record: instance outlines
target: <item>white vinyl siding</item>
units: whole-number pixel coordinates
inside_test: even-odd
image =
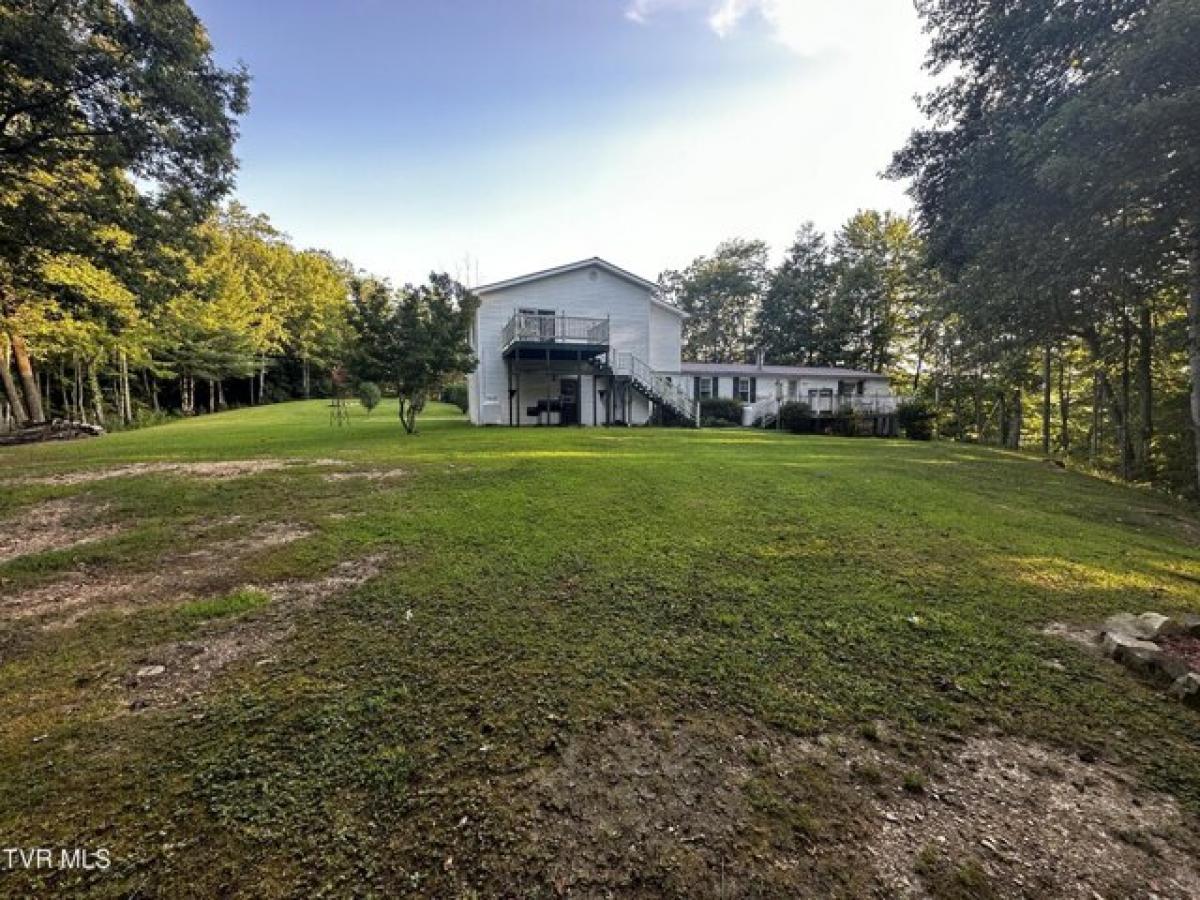
[[[654,302],[649,307],[649,354],[646,360],[653,370],[664,373],[679,373],[681,368],[681,316],[663,308]]]
[[[502,331],[517,310],[552,310],[559,315],[610,319],[610,345],[619,352],[632,353],[659,371],[671,374],[679,372],[681,317],[652,305],[649,290],[596,266],[556,274],[483,293],[476,320],[474,347],[479,366],[469,377],[470,418],[473,423],[515,424],[509,420],[509,394],[508,371],[502,352]],[[528,415],[528,408],[541,396],[558,396],[552,389],[554,376],[575,378],[575,362],[553,364],[547,377],[546,367],[522,361],[519,405],[514,397],[513,410],[522,425],[537,424],[537,417]],[[585,425],[593,424],[591,369],[585,359],[581,406]],[[635,392],[631,422],[639,425],[650,419],[649,401]],[[604,425],[604,404],[598,401],[597,419]],[[601,379],[598,388],[606,388],[606,379]]]

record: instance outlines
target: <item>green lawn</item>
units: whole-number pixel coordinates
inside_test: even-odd
[[[681,895],[786,896],[801,887],[855,896],[870,885],[857,856],[831,849],[862,845],[876,833],[872,797],[921,794],[942,760],[974,735],[1003,735],[1118,768],[1142,788],[1171,793],[1192,815],[1200,810],[1200,716],[1075,645],[1040,633],[1047,622],[1093,622],[1116,610],[1200,611],[1200,523],[1184,506],[1015,455],[957,445],[799,437],[741,430],[471,429],[451,408],[435,406],[408,438],[387,406],[336,430],[318,401],[238,411],[90,441],[0,450],[0,519],[9,530],[49,502],[73,497],[73,521],[98,539],[0,563],[0,846],[109,848],[114,863],[107,872],[0,873],[0,891],[23,896],[33,885],[110,896],[301,895],[410,892],[431,896]],[[619,834],[586,872],[562,875],[565,834],[587,814],[525,799],[583,791],[593,757],[615,761],[613,792],[680,735],[707,748],[749,746],[741,760],[717,754],[740,778],[737,797],[715,790],[712,804],[744,804],[745,818],[714,852],[715,833],[629,860]],[[856,788],[817,764],[776,765],[818,735],[882,749]],[[138,462],[262,459],[278,466],[222,479],[166,469],[87,482],[41,478]],[[978,870],[942,871],[923,854],[927,890],[940,896],[980,895]],[[186,654],[205,645],[234,647],[218,670],[196,674]],[[92,600],[62,603],[57,585],[110,584]],[[794,862],[787,871],[754,862],[782,855]],[[178,679],[178,692],[155,688],[155,678]],[[607,885],[597,870],[633,872]]]

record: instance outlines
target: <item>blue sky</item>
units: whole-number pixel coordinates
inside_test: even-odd
[[[251,110],[241,125],[239,200],[266,213],[301,246],[320,246],[395,281],[422,279],[432,268],[488,281],[597,254],[652,279],[735,236],[766,239],[779,255],[803,220],[830,230],[862,206],[905,209],[902,187],[877,177],[892,152],[919,120],[911,96],[925,85],[920,67],[924,44],[909,0],[516,0],[413,2],[402,0],[192,0],[225,62],[244,61],[253,75]]]

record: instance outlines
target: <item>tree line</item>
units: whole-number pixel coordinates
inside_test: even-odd
[[[365,320],[351,299],[352,287],[364,277],[325,251],[297,249],[263,216],[224,200],[233,186],[238,118],[248,109],[248,72],[216,65],[207,32],[184,0],[7,0],[0,9],[0,269],[0,423],[24,427],[56,417],[114,427],[153,419],[169,410],[183,415],[326,391],[334,367],[366,359],[386,338],[363,330],[374,326],[407,329],[404,339],[388,334],[387,367],[363,375],[386,377],[399,394],[406,426],[449,371],[438,366],[470,366],[465,327],[471,297],[445,275],[398,292],[376,279],[390,316]]]
[[[685,354],[699,360],[742,361],[762,350],[772,362],[877,369],[929,408],[943,437],[1049,452],[1132,479],[1195,494],[1200,481],[1200,58],[1200,5],[1191,0],[917,0],[931,40],[927,64],[938,85],[920,102],[928,122],[894,155],[889,174],[911,183],[913,217],[863,210],[829,237],[803,225],[777,267],[761,241],[734,239],[659,280],[663,295],[689,313]],[[475,300],[452,278],[396,289],[321,251],[296,249],[266,218],[224,201],[233,185],[238,120],[248,109],[249,79],[244,69],[218,66],[207,33],[184,0],[7,0],[0,11],[0,415],[23,425],[57,416],[116,425],[168,410],[185,414],[324,391],[330,370],[341,363],[402,393],[405,424],[452,367],[470,368],[466,321]]]
[[[921,379],[928,350],[934,276],[925,265],[923,243],[909,218],[868,210],[857,213],[829,239],[808,222],[801,227],[778,267],[769,266],[769,245],[759,240],[732,239],[719,245],[711,255],[699,257],[683,270],[664,272],[658,280],[662,296],[689,314],[684,331],[684,356],[703,362],[745,362],[762,353],[770,363],[783,365],[838,366],[875,371],[893,370],[915,361],[914,382]]]
[[[927,65],[937,85],[920,103],[930,125],[915,132],[893,158],[889,175],[910,181],[915,210],[911,219],[872,212],[858,214],[829,239],[805,225],[779,266],[771,269],[763,242],[733,239],[679,272],[664,272],[661,290],[689,313],[686,353],[704,361],[742,361],[761,349],[772,362],[862,367],[888,372],[897,386],[929,409],[943,437],[1041,451],[1126,478],[1196,495],[1200,486],[1200,54],[1200,5],[1191,0],[917,0],[931,43]]]
[[[930,125],[915,132],[892,161],[891,175],[909,180],[929,266],[938,279],[933,352],[939,378],[926,387],[947,432],[1062,454],[1129,478],[1196,494],[1200,476],[1200,114],[1200,5],[1191,0],[994,0],[968,4],[951,0],[917,0],[931,41],[927,65],[938,85],[920,103]]]

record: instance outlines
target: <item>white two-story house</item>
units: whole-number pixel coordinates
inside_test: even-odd
[[[684,389],[681,373],[682,312],[656,297],[656,285],[597,257],[475,288],[480,301],[470,339],[479,365],[469,377],[469,413],[472,423],[521,426],[542,425],[596,426],[614,424],[642,425],[654,420],[697,421],[697,405],[691,389]]]
[[[833,418],[853,413],[879,419],[875,433],[892,433],[895,404],[886,376],[847,369],[768,366],[762,362],[744,365],[683,362],[681,355],[684,312],[658,298],[656,284],[598,258],[590,259],[474,288],[480,300],[470,339],[479,364],[468,380],[470,420],[476,425],[572,425],[576,426],[641,425],[656,421],[698,425],[702,401],[711,397],[735,398],[743,404],[743,425],[772,421],[782,401],[804,400],[816,418]]]

